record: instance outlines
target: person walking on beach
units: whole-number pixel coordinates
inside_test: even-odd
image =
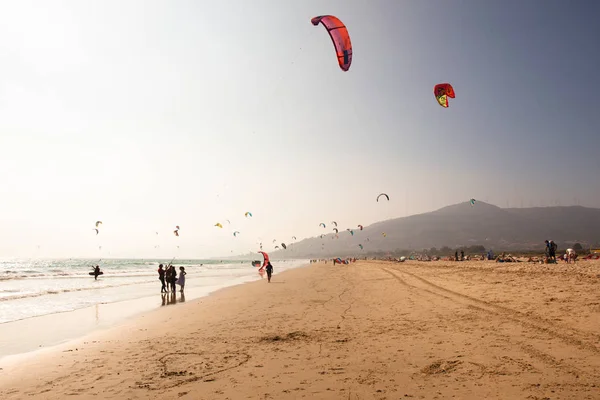
[[[163,264],[160,264],[158,269],[159,279],[162,285],[161,289],[161,293],[166,293],[167,291],[165,283],[165,271],[163,268]]]
[[[270,283],[271,278],[273,271],[273,267],[269,261],[268,263],[265,269],[266,269],[266,271],[268,279],[268,283]]]
[[[181,289],[180,292],[182,292],[183,293],[185,285],[185,278],[186,272],[184,266],[180,267],[179,279],[176,282],[176,284],[180,285]]]

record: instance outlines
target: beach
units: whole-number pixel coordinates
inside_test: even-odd
[[[0,360],[0,399],[63,399],[68,397],[114,399],[437,399],[600,399],[600,262],[584,261],[573,264],[544,265],[531,263],[457,262],[409,262],[360,261],[346,265],[319,263],[278,273],[276,262],[272,284],[262,280],[228,288],[175,307],[161,307],[115,326],[20,359]]]

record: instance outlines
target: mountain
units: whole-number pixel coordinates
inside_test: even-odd
[[[503,250],[524,250],[543,249],[545,239],[552,239],[563,249],[578,242],[585,246],[600,242],[600,209],[577,206],[529,208],[501,208],[480,201],[472,205],[468,202],[448,206],[432,212],[378,222],[365,227],[362,231],[355,227],[353,236],[340,224],[339,239],[332,232],[323,237],[308,238],[288,246],[287,250],[274,251],[270,253],[272,258],[314,258],[338,256],[359,256],[363,254],[413,249],[417,251],[434,247],[439,248],[446,246],[453,248],[464,246],[483,245],[486,249]],[[363,244],[363,251],[358,245]]]

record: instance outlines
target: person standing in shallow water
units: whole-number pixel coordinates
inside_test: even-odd
[[[268,263],[265,269],[266,269],[266,271],[268,279],[268,283],[270,283],[271,278],[273,271],[273,267],[269,261]]]
[[[168,283],[170,284],[172,292],[175,292],[176,290],[177,272],[174,266],[172,265],[170,265],[169,270],[171,271],[170,280]]]
[[[163,264],[160,264],[158,269],[159,279],[162,285],[161,289],[161,293],[166,293],[167,291],[165,283],[165,271],[163,268]]]
[[[96,281],[97,279],[97,278],[100,274],[100,268],[97,264],[94,268],[93,274],[95,279]]]
[[[181,286],[181,290],[179,291],[183,293],[185,285],[185,278],[186,272],[184,267],[180,267],[180,270],[179,277],[176,283]]]

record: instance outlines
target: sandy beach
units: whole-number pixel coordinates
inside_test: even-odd
[[[263,280],[221,290],[210,296],[173,307],[163,307],[111,329],[93,334],[18,361],[0,362],[0,399],[63,399],[71,397],[86,399],[397,399],[600,399],[600,262],[580,262],[575,265],[543,265],[526,263],[460,262],[359,262],[348,265],[316,264],[275,275],[271,285]]]

